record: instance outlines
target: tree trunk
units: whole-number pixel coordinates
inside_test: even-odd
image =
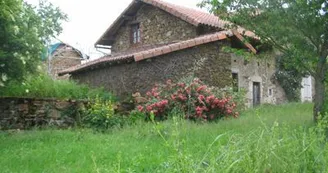
[[[325,84],[323,79],[319,77],[315,77],[315,90],[314,103],[314,107],[313,111],[314,121],[316,122],[318,119],[318,115],[319,117],[320,113],[325,113],[323,112],[322,112],[324,107],[325,91]]]
[[[322,56],[319,60],[317,66],[314,78],[315,78],[315,88],[314,105],[313,114],[314,120],[316,123],[320,114],[324,114],[326,112],[322,112],[324,111],[325,99],[325,85],[326,71],[327,67],[326,57]]]

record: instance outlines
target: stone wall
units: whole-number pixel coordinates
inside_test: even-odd
[[[238,82],[239,88],[242,88],[246,90],[246,94],[247,104],[250,108],[253,104],[253,82],[259,82],[261,87],[261,92],[260,90],[261,98],[261,103],[278,104],[284,103],[287,100],[284,91],[279,84],[278,81],[274,80],[273,76],[275,72],[276,68],[274,56],[272,55],[264,56],[267,58],[254,58],[246,61],[243,57],[239,57],[233,54],[231,59],[232,69],[232,73],[238,73]]]
[[[135,92],[139,92],[144,93],[150,89],[156,83],[162,83],[169,79],[178,80],[182,78],[190,76],[194,74],[209,85],[221,87],[231,86],[231,59],[230,55],[219,50],[226,42],[215,42],[171,53],[139,62],[134,62],[127,64],[122,64],[100,68],[82,72],[74,73],[72,75],[73,79],[81,83],[87,84],[94,87],[103,87],[108,90],[113,92],[119,96],[125,96],[130,95]]]
[[[54,79],[65,79],[63,80],[69,79],[69,75],[59,76],[58,77],[58,72],[59,72],[70,67],[81,64],[81,55],[71,48],[72,47],[66,46],[60,46],[53,54],[50,64],[51,76]],[[47,73],[49,70],[49,62],[47,61],[44,63],[45,65]]]
[[[130,26],[131,22],[127,22],[120,28],[116,34],[115,40],[112,46],[112,52],[113,54],[135,48],[155,44],[163,44],[170,43],[176,41],[189,39],[193,38],[197,36],[197,31],[196,27],[168,13],[160,9],[150,5],[144,4],[136,14],[133,23],[139,23],[141,31],[141,43],[137,45],[131,45],[131,40],[130,38],[131,34],[131,30]]]
[[[0,98],[0,130],[15,129],[29,129],[35,127],[47,127],[52,126],[56,127],[65,128],[73,126],[80,121],[79,110],[84,107],[86,103],[82,101],[63,101],[51,99],[43,99],[21,98],[9,98]]]

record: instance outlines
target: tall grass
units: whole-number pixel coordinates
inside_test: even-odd
[[[23,82],[16,82],[14,81],[5,86],[0,88],[0,96],[11,97],[21,97],[44,98],[68,99],[80,99],[95,98],[97,95],[102,98],[112,100],[113,96],[111,93],[107,92],[103,89],[92,89],[86,86],[87,85],[82,85],[78,84],[73,81],[63,80],[52,80],[49,76],[44,74],[30,76]]]
[[[289,104],[280,106],[265,106],[245,112],[240,118],[222,121],[218,123],[199,124],[175,118],[169,121],[158,123],[141,123],[134,126],[128,126],[123,129],[115,129],[105,134],[94,133],[88,130],[79,129],[62,131],[61,130],[36,131],[12,133],[0,133],[0,162],[1,172],[153,172],[259,172],[327,172],[328,150],[325,134],[326,119],[317,125],[312,124],[311,104]]]

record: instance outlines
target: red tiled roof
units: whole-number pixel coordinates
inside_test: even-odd
[[[98,44],[102,45],[109,44],[104,42],[105,38],[115,35],[116,32],[119,27],[123,22],[124,20],[124,16],[130,12],[131,11],[135,11],[135,9],[138,9],[138,1],[155,6],[191,24],[197,26],[201,25],[206,25],[219,28],[220,29],[224,30],[228,29],[224,26],[230,22],[225,21],[214,15],[198,10],[177,5],[162,1],[163,0],[133,0],[133,1],[125,10],[105,32],[96,43],[95,45],[99,45]],[[250,31],[246,31],[246,30],[240,27],[239,26],[238,31],[244,35],[251,37],[255,37],[254,33]]]
[[[73,73],[78,71],[85,70],[91,68],[95,68],[100,65],[110,64],[112,63],[124,61],[134,61],[136,62],[154,57],[185,49],[204,44],[221,40],[225,39],[232,34],[226,31],[220,31],[222,32],[218,32],[211,34],[201,36],[191,39],[179,42],[153,48],[136,52],[129,54],[114,56],[115,57],[110,56],[106,56],[93,61],[66,69],[60,72],[59,71],[59,75],[64,75],[69,73]]]
[[[162,1],[163,0],[140,0],[148,4],[150,4],[159,8],[181,19],[186,21],[191,24],[198,26],[199,24],[203,24],[207,25],[224,29],[226,27],[224,27],[228,22],[225,21],[214,15],[204,12],[194,9],[181,6]]]

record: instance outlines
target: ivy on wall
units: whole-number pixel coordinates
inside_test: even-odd
[[[288,63],[289,58],[282,55],[276,57],[276,71],[274,75],[274,78],[278,81],[280,85],[284,90],[286,94],[288,101],[299,101],[300,99],[300,89],[302,88],[301,81],[302,83],[302,78],[307,75],[307,74],[298,69],[289,62]]]

